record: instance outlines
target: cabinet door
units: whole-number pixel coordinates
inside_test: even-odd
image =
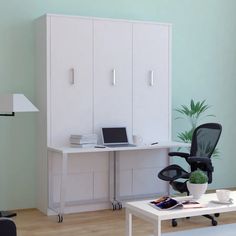
[[[66,17],[51,17],[50,26],[50,45],[51,73],[50,90],[49,101],[50,99],[49,110],[50,115],[49,122],[49,126],[50,145],[64,145],[68,144],[70,135],[92,132],[92,126],[93,88],[93,84],[92,72],[93,68],[92,57],[93,54],[92,21],[88,20]]]
[[[101,127],[108,126],[127,126],[129,136],[131,136],[132,128],[132,24],[126,22],[99,20],[94,21],[94,122],[97,133]]]
[[[92,200],[104,201],[108,201],[109,197],[109,185],[108,181],[109,177],[109,164],[108,153],[99,152],[101,153],[92,153],[74,154],[70,154],[68,157],[67,175],[66,182],[66,202],[80,202]],[[62,160],[59,153],[50,153],[49,172],[49,205],[53,205],[60,202],[60,193],[62,169]]]
[[[117,193],[117,199],[127,199],[133,197],[150,197],[156,194],[162,194],[168,192],[168,185],[165,181],[161,181],[157,176],[158,172],[162,169],[168,165],[168,149],[158,149],[154,150],[140,150],[124,151],[120,152],[117,156],[118,160],[117,161],[118,167],[117,182],[118,186]]]
[[[134,118],[133,116],[134,133],[142,136],[147,143],[162,140],[169,140],[170,121],[169,106],[170,108],[169,91],[169,77],[170,49],[169,47],[170,43],[169,26],[150,24],[134,23],[133,28],[133,75],[134,95],[133,99],[134,105]]]

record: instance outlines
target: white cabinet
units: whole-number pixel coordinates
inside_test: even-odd
[[[94,23],[94,122],[95,130],[98,134],[101,127],[115,126],[126,126],[131,138],[132,130],[132,24],[127,22],[100,20],[95,20]]]
[[[91,133],[93,126],[93,74],[93,52],[92,48],[93,42],[92,20],[78,19],[66,17],[50,17],[49,47],[50,51],[50,98],[49,96],[50,109],[48,114],[50,117],[50,138],[49,143],[52,145],[69,145],[69,136],[74,133]]]
[[[47,158],[47,146],[52,145],[60,147],[69,145],[69,138],[71,134],[94,133],[100,134],[100,128],[107,126],[127,126],[129,141],[133,133],[141,135],[146,143],[158,141],[170,141],[171,122],[170,105],[170,24],[165,24],[109,19],[69,16],[47,15],[37,20],[37,101],[40,112],[38,122],[38,150],[37,171],[38,207],[46,213],[51,201],[57,203],[59,198],[61,159],[52,157],[48,167]],[[65,197],[67,201],[88,204],[89,209],[101,209],[101,206],[95,205],[96,201],[108,203],[110,191],[109,182],[109,155],[105,152],[85,154],[74,154],[69,157],[68,176],[66,184],[68,190]],[[167,149],[163,150],[155,151],[122,152],[119,156],[120,165],[119,167],[120,197],[144,196],[146,194],[162,193],[164,188],[163,184],[157,180],[156,174],[167,162]],[[79,159],[72,156],[78,155]],[[83,209],[87,208],[83,204]]]
[[[148,150],[128,151],[124,151],[119,153],[117,162],[118,166],[117,173],[118,171],[118,179],[117,183],[119,185],[117,189],[118,193],[118,199],[131,199],[135,196],[136,198],[145,196],[146,197],[153,197],[157,194],[165,194],[168,190],[165,182],[157,178],[157,175],[160,169],[162,169],[168,165],[168,159],[164,157],[168,156],[168,149],[160,149],[158,150]]]
[[[56,17],[50,17],[50,27],[48,47],[50,48],[50,85],[49,98],[50,110],[48,111],[50,132],[48,144],[53,145],[62,146],[69,145],[69,138],[71,134],[93,133],[93,21],[88,19],[80,19],[65,17]],[[94,166],[94,155],[89,155],[81,154],[78,159],[72,157],[69,163],[74,163],[67,167],[69,172],[66,185],[68,190],[66,194],[66,202],[82,202],[97,199],[107,201],[108,197],[108,155],[96,155],[96,160],[104,164],[101,169],[96,163]],[[60,172],[51,171],[52,199],[52,203],[57,203],[60,197],[59,193],[60,185]],[[51,165],[56,166],[61,162],[60,158],[53,158]]]
[[[108,201],[108,190],[109,186],[108,175],[109,170],[108,169],[108,153],[86,153],[82,154],[73,154],[69,155],[68,160],[68,170],[66,186],[66,192],[65,201],[78,204],[96,200],[101,201]],[[50,153],[51,155],[49,161],[49,176],[50,192],[49,205],[59,204],[60,199],[61,177],[62,164],[60,156],[56,153]]]
[[[133,130],[134,134],[141,135],[147,143],[164,140],[170,140],[170,119],[171,117],[169,113],[170,103],[170,78],[170,27],[163,25],[136,23],[133,26],[133,91],[134,95],[133,104]]]

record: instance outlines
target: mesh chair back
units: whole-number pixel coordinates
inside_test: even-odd
[[[207,123],[197,127],[194,131],[192,139],[191,149],[190,152],[190,156],[202,157],[206,157],[210,158],[214,151],[220,137],[222,129],[221,125],[217,123]]]

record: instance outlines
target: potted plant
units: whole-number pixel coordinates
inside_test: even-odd
[[[208,117],[215,117],[215,115],[209,114],[207,114],[208,110],[209,110],[210,106],[206,104],[206,100],[200,101],[195,102],[192,98],[189,105],[182,105],[178,108],[174,110],[180,114],[176,119],[183,119],[187,120],[190,125],[190,129],[188,130],[183,131],[177,134],[177,137],[182,141],[187,143],[191,143],[193,133],[198,124],[203,118]],[[214,157],[218,157],[219,156],[219,152],[217,148],[214,151],[213,155]]]
[[[182,132],[178,134],[178,138],[185,142],[191,142],[194,129],[197,127],[199,120],[203,118],[203,117],[214,116],[214,115],[205,114],[206,112],[210,107],[210,106],[205,103],[207,101],[206,100],[194,102],[194,101],[192,98],[189,106],[183,105],[182,104],[180,108],[175,109],[175,111],[179,113],[182,116],[180,116],[175,119],[185,119],[189,122],[191,127],[190,130]]]
[[[187,183],[187,187],[190,194],[191,196],[192,194],[194,199],[199,199],[203,193],[204,194],[206,192],[208,184],[208,177],[202,170],[198,169],[192,172],[191,173],[189,179]]]

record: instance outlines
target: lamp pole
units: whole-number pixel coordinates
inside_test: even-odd
[[[0,95],[0,116],[15,116],[15,112],[35,112],[39,110],[22,94],[3,94],[5,95]],[[0,211],[0,217],[13,217],[17,215],[15,212],[7,211]]]

